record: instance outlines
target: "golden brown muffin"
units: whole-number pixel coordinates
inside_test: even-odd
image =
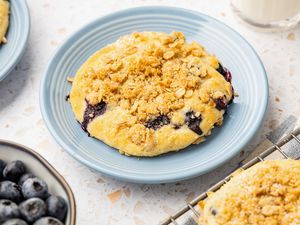
[[[136,33],[124,36],[114,43],[103,48],[88,59],[78,71],[73,82],[70,94],[70,101],[76,119],[82,124],[82,128],[92,136],[97,138],[109,145],[128,155],[141,156],[154,156],[171,151],[177,151],[186,147],[193,143],[198,143],[204,140],[205,136],[210,135],[213,127],[222,124],[224,112],[233,99],[233,90],[230,82],[231,78],[230,72],[222,66],[214,56],[208,54],[200,44],[194,42],[186,43],[184,35],[180,32],[174,32],[170,34],[155,32]]]
[[[0,44],[2,43],[6,43],[6,39],[5,37],[9,23],[9,2],[5,0],[0,0]]]
[[[300,162],[296,160],[272,160],[261,162],[244,171],[239,171],[235,173],[229,182],[216,192],[210,194],[207,202],[200,202],[199,205],[203,212],[199,224],[204,225],[281,225],[293,225],[300,224]]]

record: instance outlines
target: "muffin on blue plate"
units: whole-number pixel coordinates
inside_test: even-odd
[[[222,124],[224,114],[228,105],[232,102],[234,95],[231,83],[231,73],[219,63],[216,57],[207,53],[203,46],[195,42],[187,43],[182,32],[174,32],[170,34],[146,31],[140,33],[136,32],[122,37],[114,43],[108,45],[97,52],[86,61],[77,72],[73,81],[69,99],[76,118],[81,124],[82,128],[91,136],[96,138],[117,149],[126,155],[143,156],[154,156],[172,151],[177,151],[190,145],[202,142],[206,136],[210,135],[213,128]]]

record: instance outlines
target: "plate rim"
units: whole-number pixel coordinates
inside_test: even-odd
[[[40,109],[47,128],[52,136],[58,144],[70,154],[74,158],[88,167],[96,171],[124,181],[138,183],[147,183],[151,184],[162,183],[169,183],[193,178],[209,172],[218,167],[224,164],[231,159],[237,154],[251,141],[263,122],[268,108],[269,97],[269,87],[267,74],[264,66],[260,58],[255,50],[247,40],[238,32],[226,24],[215,18],[197,11],[179,7],[167,6],[141,6],[139,7],[133,7],[121,10],[101,16],[87,23],[68,36],[52,55],[40,81],[40,90],[39,94],[40,102]],[[134,13],[140,10],[176,10],[179,12],[183,12],[196,15],[216,22],[225,27],[238,36],[250,49],[259,63],[258,65],[262,71],[264,80],[264,94],[260,102],[263,107],[261,114],[260,114],[256,123],[252,128],[247,140],[243,139],[239,144],[238,150],[231,152],[219,162],[212,165],[208,166],[200,171],[195,169],[182,172],[176,175],[165,177],[165,175],[161,175],[158,177],[150,177],[150,178],[125,172],[118,169],[119,173],[108,170],[102,167],[99,164],[95,165],[72,150],[72,148],[60,138],[56,130],[48,116],[45,105],[45,98],[47,97],[45,85],[47,75],[56,57],[64,47],[71,44],[69,42],[76,38],[83,30],[100,22],[123,14]]]
[[[25,14],[24,15],[25,20],[24,25],[22,23],[22,27],[24,27],[24,33],[21,33],[21,35],[25,35],[25,38],[20,40],[23,40],[18,46],[16,50],[16,53],[12,56],[14,56],[9,65],[8,63],[0,73],[0,82],[4,80],[11,72],[20,61],[23,56],[25,52],[27,43],[28,43],[31,27],[31,19],[27,1],[25,0],[20,1],[16,0],[14,0],[14,3],[10,2],[10,4],[19,4],[22,8],[23,9]],[[19,41],[20,37],[20,35],[18,39]],[[11,26],[11,24],[8,25]]]

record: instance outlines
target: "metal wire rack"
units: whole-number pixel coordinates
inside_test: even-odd
[[[218,190],[222,186],[230,180],[231,174],[222,180],[217,183],[210,188],[205,192],[204,192],[180,209],[159,224],[162,225],[168,225],[170,224],[175,225],[179,225],[179,221],[182,216],[191,211],[192,217],[194,219],[194,223],[189,222],[189,224],[196,224],[195,219],[197,222],[200,216],[200,213],[197,208],[197,204],[198,202],[206,199],[208,195],[206,194],[209,192],[214,192]],[[282,158],[286,159],[290,158],[286,152],[281,148],[285,145],[292,140],[295,140],[298,144],[300,152],[300,137],[296,137],[300,135],[300,127],[299,127],[276,143],[273,143],[273,145],[251,160],[247,163],[241,166],[240,169],[246,169],[259,162],[264,160],[273,153],[277,152]],[[298,157],[293,159],[300,159]]]

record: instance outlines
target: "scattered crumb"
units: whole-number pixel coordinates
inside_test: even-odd
[[[144,203],[143,203],[140,201],[138,201],[135,205],[133,211],[135,212],[133,213],[139,214],[143,212],[144,210]]]
[[[269,128],[272,130],[274,130],[277,126],[277,121],[275,120],[270,120],[269,124]]]
[[[74,79],[74,77],[72,77],[68,76],[67,79],[68,82],[72,83]]]
[[[9,124],[7,124],[6,123],[5,128],[9,128]]]
[[[110,203],[115,203],[120,200],[120,199],[122,195],[122,194],[121,190],[116,190],[118,191],[115,191],[107,195],[108,199],[112,202]]]
[[[41,126],[43,126],[44,122],[43,123],[43,119],[39,119],[36,123],[36,125],[40,127]]]
[[[221,12],[220,15],[224,17],[226,16],[225,12]]]
[[[135,216],[134,219],[135,225],[145,225],[146,223],[142,220],[139,218]]]
[[[282,109],[278,109],[279,112],[283,112],[283,110]]]
[[[287,39],[290,40],[295,40],[295,34],[292,32],[291,32],[287,35]]]
[[[245,151],[242,150],[239,155],[241,158],[245,153]]]
[[[34,112],[35,111],[35,107],[33,106],[32,106],[25,108],[24,112],[25,111],[26,113],[30,113],[29,114]]]
[[[269,52],[269,49],[264,49],[262,52],[262,54]]]
[[[280,98],[276,96],[275,99],[276,102],[280,102]]]
[[[102,178],[98,178],[96,182],[99,183],[105,183],[105,182]]]
[[[61,34],[62,34],[66,32],[68,30],[65,28],[61,28],[56,31]]]
[[[126,187],[128,188],[124,188],[123,191],[126,197],[129,198],[131,196],[131,192],[130,188]]]
[[[185,201],[188,202],[192,201],[193,200],[195,196],[195,192],[191,192],[187,194]]]
[[[53,40],[49,43],[53,46],[57,46],[58,44],[58,42]]]
[[[174,210],[168,206],[164,205],[163,204],[162,208],[165,213],[169,215],[173,214],[174,212]]]

